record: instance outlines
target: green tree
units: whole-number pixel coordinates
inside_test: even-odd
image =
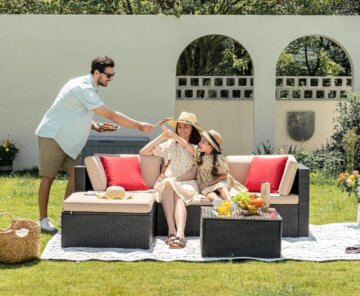
[[[198,75],[202,76],[209,75],[252,75],[252,65],[250,57],[246,50],[237,42],[232,39],[222,35],[209,35],[197,39],[185,48],[180,57],[177,66],[177,75]]]
[[[352,4],[350,0],[347,1],[346,9],[339,5],[344,1],[334,0],[0,0],[0,13],[5,14],[155,14],[176,15],[178,16],[187,14],[194,15],[278,15],[286,14],[293,15],[329,15],[337,13],[344,13],[349,14],[349,9],[351,14],[358,13],[357,6]]]
[[[360,0],[336,0],[338,1],[333,1],[335,2],[334,6],[336,11],[336,14],[345,15],[359,15],[360,13]]]
[[[277,76],[325,76],[329,75],[338,76],[338,75],[345,76],[351,76],[351,67],[347,56],[343,49],[331,40],[320,36],[307,36],[298,39],[289,44],[289,45],[280,55],[277,65]]]

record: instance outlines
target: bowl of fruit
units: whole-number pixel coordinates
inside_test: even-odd
[[[261,196],[260,198],[256,193],[243,192],[239,192],[233,199],[234,202],[239,206],[240,210],[240,214],[247,215],[252,215],[259,214],[261,208],[264,204],[264,200]]]

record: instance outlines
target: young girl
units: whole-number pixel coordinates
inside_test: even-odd
[[[222,200],[231,201],[231,195],[235,195],[239,191],[247,191],[246,187],[235,180],[229,173],[229,167],[226,158],[222,153],[221,145],[223,141],[221,135],[214,130],[207,131],[209,132],[203,131],[201,134],[201,139],[197,153],[197,163],[198,167],[197,174],[197,181],[201,194],[205,195],[215,205],[215,201],[219,199],[217,193],[219,193]]]

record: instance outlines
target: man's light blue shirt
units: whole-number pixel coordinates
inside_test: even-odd
[[[105,105],[99,96],[99,89],[93,79],[91,74],[81,77],[75,78],[66,83],[58,95],[53,104],[44,116],[36,130],[35,134],[41,137],[52,138],[57,142],[67,155],[74,159],[76,159],[85,145],[89,135],[94,114],[94,109]]]

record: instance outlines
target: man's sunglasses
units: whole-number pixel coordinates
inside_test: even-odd
[[[109,80],[111,78],[115,75],[115,72],[113,73],[99,72],[105,74]]]

